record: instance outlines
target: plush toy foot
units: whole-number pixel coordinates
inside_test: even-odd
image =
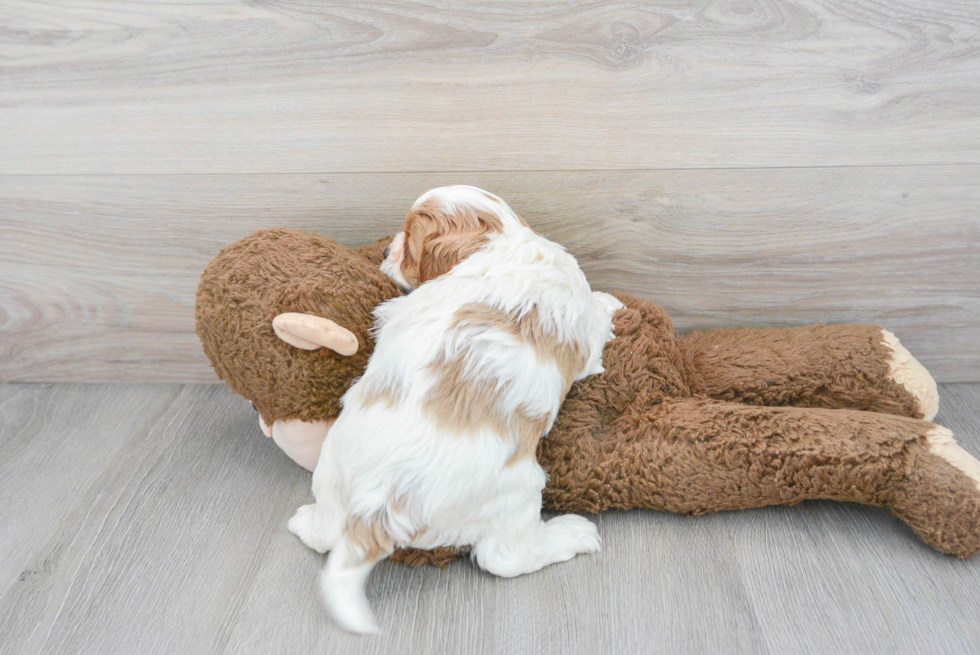
[[[918,456],[907,480],[899,488],[892,505],[893,511],[908,524],[921,538],[939,551],[962,558],[970,557],[980,551],[980,462],[956,443],[950,430],[940,426],[935,426],[926,433],[927,449]]]
[[[333,421],[324,421],[308,422],[297,420],[277,420],[270,428],[260,416],[259,418],[260,428],[267,437],[272,437],[276,444],[295,462],[311,472],[315,469],[323,443],[328,433]]]
[[[882,329],[882,343],[892,352],[887,363],[889,368],[888,377],[895,382],[903,387],[914,397],[918,407],[918,412],[925,421],[933,421],[939,409],[939,396],[936,382],[926,368],[914,358],[893,333]]]

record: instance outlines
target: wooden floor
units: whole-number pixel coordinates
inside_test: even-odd
[[[259,431],[249,405],[220,385],[0,384],[0,553],[0,653],[563,653],[975,653],[980,641],[980,558],[962,562],[930,550],[886,510],[826,502],[692,518],[642,511],[597,515],[604,550],[515,580],[497,579],[459,561],[444,571],[382,564],[370,578],[368,592],[385,633],[364,639],[339,632],[322,611],[315,591],[323,556],[307,549],[285,529],[290,513],[308,498],[310,476],[287,460]],[[980,385],[943,385],[939,422],[951,427],[967,450],[980,454]]]

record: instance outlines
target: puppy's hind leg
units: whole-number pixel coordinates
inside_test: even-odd
[[[339,507],[327,507],[322,502],[300,506],[288,523],[288,529],[295,535],[308,547],[320,553],[324,553],[332,549],[341,537],[343,516]]]
[[[541,520],[541,490],[543,486],[544,474],[540,471],[541,484],[515,491],[501,506],[501,511],[497,520],[490,525],[486,535],[474,544],[472,554],[479,566],[490,572],[503,577],[512,577],[536,571],[551,564],[569,560],[577,554],[599,552],[601,542],[596,526],[583,517],[571,514],[556,517],[546,522]],[[534,475],[540,468],[536,462],[527,461],[516,466],[526,465],[534,467],[535,471],[527,477],[531,480],[539,476]]]
[[[317,503],[300,506],[288,523],[288,529],[303,541],[306,546],[321,553],[331,550],[341,537],[346,516],[346,511],[339,498],[336,486],[330,476],[334,472],[323,466],[314,476],[314,493]]]
[[[321,593],[328,612],[341,627],[351,632],[363,634],[380,632],[365,594],[365,584],[370,573],[377,563],[391,554],[394,550],[392,541],[377,521],[371,524],[361,517],[350,517],[347,522],[341,538],[331,552],[320,578]]]
[[[509,531],[502,534],[495,534],[479,541],[473,548],[472,554],[480,567],[496,575],[504,577],[513,577],[533,572],[552,564],[569,560],[577,554],[599,552],[601,541],[596,526],[585,518],[577,515],[569,514],[553,518],[546,522],[540,521],[521,535]]]

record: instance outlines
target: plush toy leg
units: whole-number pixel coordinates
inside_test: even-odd
[[[890,507],[935,549],[965,558],[980,550],[980,463],[953,442],[949,430],[921,420],[870,412],[783,407],[762,407],[698,399],[677,399],[624,416],[598,436],[584,435],[574,439],[543,440],[538,457],[551,479],[544,493],[545,505],[563,511],[594,512],[612,508],[643,508],[692,514],[794,503],[809,499],[830,499]]]
[[[891,505],[894,512],[905,521],[928,543],[938,550],[963,558],[971,556],[979,550],[977,508],[974,498],[980,494],[980,462],[956,444],[951,431],[941,426],[932,426],[926,435],[928,447],[926,452],[918,453],[916,465],[899,485]]]
[[[679,338],[689,363],[688,380],[693,392],[713,398],[760,405],[859,409],[933,420],[939,401],[935,382],[924,367],[903,347],[894,335],[880,327],[861,325],[815,325],[803,327],[776,329],[741,328],[696,332]]]
[[[306,422],[298,420],[278,420],[270,427],[260,418],[260,426],[266,436],[271,436],[277,445],[295,462],[308,470],[313,471],[318,461],[321,448],[333,421]]]

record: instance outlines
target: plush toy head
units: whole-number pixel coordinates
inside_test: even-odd
[[[223,249],[205,269],[198,288],[196,311],[196,331],[218,376],[238,394],[251,401],[269,426],[279,419],[318,421],[335,419],[340,411],[340,397],[364,370],[374,345],[370,333],[373,310],[381,303],[401,293],[378,268],[388,238],[356,252],[333,241],[308,232],[279,229],[259,231]],[[273,329],[273,319],[288,312],[330,317],[358,342],[356,352],[342,354],[329,349],[303,350],[281,340]]]

